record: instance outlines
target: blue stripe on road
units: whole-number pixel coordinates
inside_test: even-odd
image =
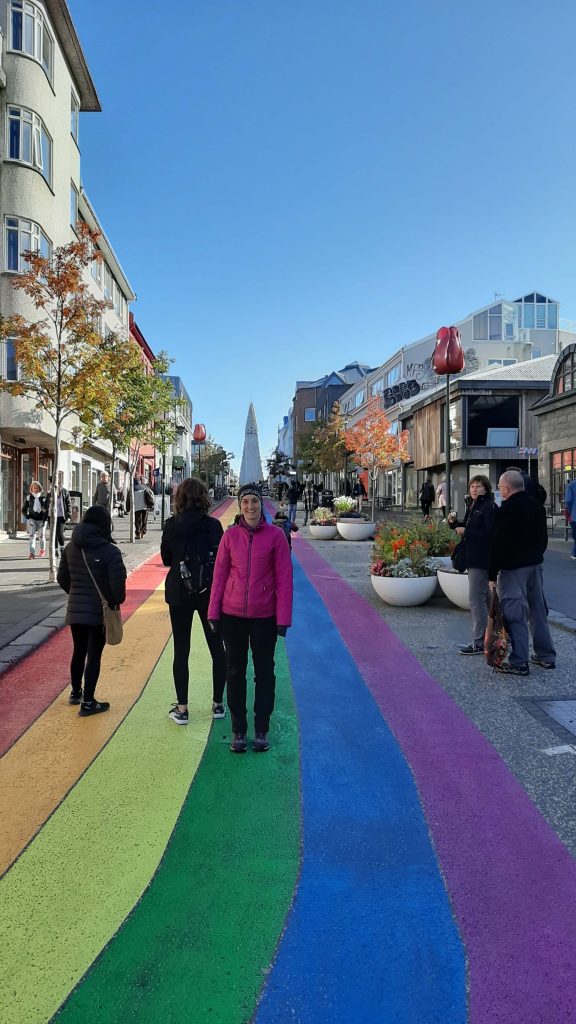
[[[255,1017],[256,1024],[320,1024],[434,1024],[463,1024],[467,1018],[465,956],[431,842],[411,772],[315,589],[295,561],[295,623],[286,641],[301,727],[303,824],[303,858],[301,878],[283,937]]]

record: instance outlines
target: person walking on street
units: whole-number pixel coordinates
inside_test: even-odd
[[[108,508],[110,508],[110,491],[112,485],[112,507],[115,506],[117,497],[116,488],[110,482],[109,474],[104,470],[100,475],[100,479],[93,496],[92,505],[96,505]]]
[[[174,501],[174,515],[166,521],[162,534],[161,553],[163,564],[170,567],[165,581],[165,599],[169,607],[174,642],[173,675],[177,701],[169,711],[169,717],[178,725],[188,725],[189,656],[194,612],[199,616],[212,660],[213,701],[212,706],[213,718],[220,719],[225,717],[223,698],[226,680],[226,661],[222,638],[208,626],[208,606],[216,555],[223,533],[221,522],[209,514],[210,503],[205,483],[197,478],[187,478],[178,486]]]
[[[567,484],[564,499],[566,521],[570,525],[572,534],[573,542],[571,556],[571,560],[576,560],[576,478]]]
[[[366,495],[366,490],[363,482],[360,476],[356,476],[352,489],[352,496],[356,499],[358,512],[362,512],[362,503]]]
[[[30,485],[29,491],[22,508],[22,514],[26,522],[27,531],[29,536],[29,559],[34,559],[36,555],[36,543],[38,537],[39,547],[39,556],[44,557],[46,545],[46,531],[48,515],[48,497],[44,495],[42,486],[39,481],[33,480]]]
[[[80,705],[79,716],[87,717],[107,711],[111,704],[96,699],[95,692],[100,673],[101,657],[106,641],[102,602],[92,576],[110,606],[117,609],[126,599],[126,570],[120,550],[112,538],[112,522],[109,510],[99,505],[93,505],[86,512],[81,523],[74,528],[71,539],[62,552],[57,577],[58,583],[68,595],[65,623],[70,626],[73,642],[73,652],[70,666],[71,684],[70,705]]]
[[[72,513],[70,496],[68,490],[58,483],[57,490],[57,504],[55,534],[55,557],[58,559],[65,545],[64,528],[66,522],[70,522]],[[48,519],[50,519],[51,513],[51,491],[48,497]],[[52,483],[52,477],[50,477],[50,483]]]
[[[419,497],[421,507],[424,520],[428,520],[431,506],[435,499],[435,490],[430,476],[429,475],[422,485]]]
[[[446,519],[447,512],[446,505],[446,480],[443,476],[441,481],[437,488],[436,495],[438,506],[442,513],[443,518]]]
[[[143,539],[147,531],[147,527],[148,511],[154,509],[154,496],[152,490],[147,485],[143,484],[140,476],[136,475],[133,482],[135,533],[136,539]],[[127,507],[127,511],[130,511],[130,503],[128,499]]]
[[[291,623],[292,603],[292,564],[289,546],[280,530],[268,523],[263,515],[262,496],[257,484],[244,484],[238,491],[240,517],[238,523],[227,530],[218,549],[208,613],[211,628],[222,631],[227,659],[227,697],[232,719],[232,753],[244,753],[247,748],[247,681],[246,677],[249,647],[252,653],[255,686],[253,751],[262,753],[269,749],[269,724],[275,701],[275,675],[274,654],[278,635],[284,637]]]
[[[285,500],[288,506],[288,517],[291,522],[295,522],[296,518],[297,505],[300,493],[300,488],[298,480],[296,479],[290,481],[286,494]]]
[[[502,498],[502,504],[496,515],[491,552],[489,575],[491,588],[497,585],[503,615],[510,639],[511,649],[508,661],[495,670],[503,673],[521,676],[529,676],[529,661],[545,669],[555,669],[556,654],[547,618],[548,612],[543,590],[543,556],[548,543],[545,507],[526,493],[522,474],[517,471],[506,471],[500,478],[498,485]],[[532,632],[534,653],[529,660],[529,628]]]
[[[318,496],[312,478],[308,477],[304,484],[303,496],[305,512],[304,521],[304,525],[307,525],[310,517],[318,504]]]
[[[470,607],[472,620],[472,642],[460,648],[459,653],[463,655],[484,655],[484,641],[490,597],[489,570],[492,538],[497,512],[489,479],[481,474],[470,479],[469,492],[472,503],[468,506],[462,526],[455,526],[455,532],[464,540],[465,566],[468,573]]]

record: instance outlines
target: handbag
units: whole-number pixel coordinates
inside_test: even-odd
[[[466,550],[465,541],[461,540],[457,545],[451,555],[452,567],[460,573],[464,573],[466,570]]]
[[[484,651],[487,664],[494,668],[501,666],[506,659],[508,644],[508,637],[498,595],[495,586],[491,591],[490,603],[484,641]]]
[[[120,644],[123,638],[123,628],[120,610],[111,608],[101,591],[88,564],[84,550],[82,550],[83,556],[86,567],[100,597],[102,604],[105,635],[106,643],[113,646]]]

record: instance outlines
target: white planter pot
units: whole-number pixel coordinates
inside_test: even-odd
[[[408,578],[382,577],[372,575],[371,579],[373,587],[380,598],[388,604],[399,607],[409,607],[423,604],[431,598],[435,592],[437,580],[435,576]]]
[[[458,607],[466,610],[470,610],[468,573],[461,574],[452,569],[439,569],[437,573],[438,581],[443,592],[448,599]]]
[[[430,556],[435,561],[440,563],[447,568],[450,569],[452,568],[451,556]]]
[[[362,541],[370,539],[374,534],[376,527],[376,523],[349,519],[351,520],[339,520],[337,524],[337,531],[343,539],[351,541]]]
[[[329,540],[333,539],[337,536],[338,532],[336,525],[317,525],[311,524],[309,528],[311,536],[316,539]]]

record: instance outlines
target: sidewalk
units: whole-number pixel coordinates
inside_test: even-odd
[[[67,596],[57,584],[48,582],[48,557],[38,558],[30,562],[28,538],[15,539],[0,543],[0,674],[8,667],[21,660],[63,625]],[[159,550],[161,532],[159,515],[156,522],[150,514],[146,539],[129,544],[129,517],[114,518],[114,537],[121,549],[128,573],[132,572]],[[66,539],[70,538],[72,530],[66,529]]]

